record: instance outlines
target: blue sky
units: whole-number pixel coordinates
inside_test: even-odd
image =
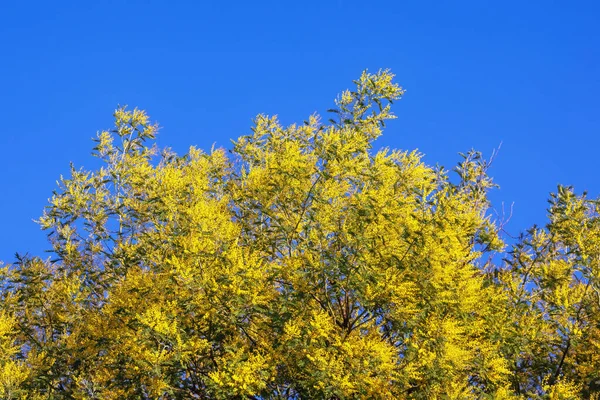
[[[111,126],[111,115],[118,103],[145,109],[162,127],[157,143],[183,153],[192,144],[208,150],[213,143],[227,148],[231,139],[249,132],[252,118],[259,113],[278,114],[284,123],[300,121],[313,112],[326,113],[337,93],[351,85],[364,69],[391,68],[407,93],[394,109],[399,118],[391,123],[376,145],[424,152],[426,162],[451,167],[460,159],[456,153],[474,148],[488,154],[502,142],[502,148],[490,172],[501,187],[491,195],[496,208],[514,203],[514,214],[507,228],[513,235],[535,223],[544,225],[548,195],[559,183],[570,184],[597,197],[600,193],[597,152],[600,142],[600,3],[593,1],[353,1],[347,0],[289,1],[21,1],[4,1],[0,7],[0,147],[2,154],[0,165],[0,260],[11,262],[15,252],[39,254],[48,247],[44,233],[31,221],[40,215],[61,174],[68,174],[70,162],[86,167],[98,166],[90,155],[94,133]]]

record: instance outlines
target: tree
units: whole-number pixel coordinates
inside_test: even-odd
[[[499,282],[508,295],[509,304],[507,308],[510,323],[505,328],[508,333],[504,345],[507,356],[513,366],[512,385],[518,393],[535,393],[540,387],[549,390],[578,393],[584,398],[598,398],[600,393],[600,293],[600,234],[599,201],[586,199],[586,195],[576,196],[572,188],[559,186],[558,193],[551,195],[549,217],[550,221],[546,229],[534,227],[521,237],[507,258],[505,268],[499,269]]]
[[[487,192],[494,185],[487,175],[488,162],[477,152],[468,152],[453,174],[423,164],[419,153],[371,149],[391,114],[390,105],[404,94],[389,71],[360,75],[354,91],[344,91],[335,103],[334,118],[324,123],[315,114],[302,124],[283,127],[275,117],[258,115],[251,134],[235,141],[231,152],[214,148],[209,154],[192,147],[184,157],[151,145],[157,129],[142,110],[116,110],[114,130],[99,133],[94,150],[105,166],[93,172],[71,168],[71,178],[63,179],[38,223],[47,231],[55,259],[23,256],[2,270],[2,305],[0,311],[0,393],[3,398],[156,398],[339,399],[362,398],[570,398],[593,395],[600,350],[600,286],[598,282],[600,227],[596,203],[563,188],[551,203],[549,228],[531,230],[507,255],[503,265],[493,261],[505,252],[498,225],[489,218]]]

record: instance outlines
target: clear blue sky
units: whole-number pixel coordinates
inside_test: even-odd
[[[455,165],[458,152],[475,148],[488,154],[503,141],[502,149],[491,171],[501,188],[492,195],[495,207],[514,202],[514,216],[507,228],[514,234],[534,223],[544,224],[547,196],[559,183],[571,184],[596,196],[600,193],[598,148],[600,143],[600,3],[596,1],[325,1],[3,1],[0,6],[0,147],[2,154],[0,165],[0,259],[11,262],[15,251],[41,254],[47,247],[44,233],[31,221],[40,215],[60,175],[69,173],[69,161],[78,166],[97,166],[90,154],[95,131],[110,128],[112,111],[120,103],[145,109],[163,127],[157,143],[184,153],[191,144],[207,149],[214,143],[227,147],[230,139],[249,132],[252,118],[259,113],[278,114],[285,123],[300,121],[313,112],[324,113],[338,93],[365,69],[391,68],[408,93],[394,108],[399,118],[390,125],[376,145],[420,150],[429,164]]]

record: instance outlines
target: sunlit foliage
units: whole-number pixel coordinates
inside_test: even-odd
[[[565,399],[595,396],[600,388],[600,226],[598,203],[563,187],[552,198],[547,229],[534,228],[509,248],[500,240],[498,224],[490,219],[487,191],[494,186],[487,174],[488,162],[475,152],[469,152],[451,173],[424,164],[419,153],[385,149],[373,151],[373,141],[381,135],[385,121],[394,118],[389,107],[404,94],[389,71],[361,75],[354,90],[341,93],[327,123],[315,114],[301,124],[283,127],[275,116],[258,115],[251,134],[237,139],[229,152],[216,148],[207,153],[192,147],[184,157],[151,145],[157,130],[143,111],[120,108],[114,113],[115,128],[98,134],[94,153],[104,164],[94,172],[72,167],[70,177],[62,178],[39,223],[48,234],[54,259],[24,256],[2,269],[2,305],[0,309],[0,397],[54,399],[231,399],[499,399],[536,398]]]

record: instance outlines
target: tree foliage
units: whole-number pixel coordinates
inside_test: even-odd
[[[373,151],[373,141],[381,135],[385,121],[394,118],[389,107],[404,94],[389,71],[361,74],[353,91],[343,91],[327,124],[314,114],[305,123],[283,127],[275,117],[258,115],[251,133],[236,140],[230,152],[216,148],[207,153],[193,147],[183,157],[151,145],[157,129],[142,110],[117,109],[114,129],[99,133],[93,153],[104,163],[96,172],[71,167],[71,177],[62,179],[38,224],[47,231],[54,259],[20,256],[14,264],[3,267],[0,316],[0,398],[77,399],[185,399],[343,399],[364,398],[447,399],[575,398],[596,396],[600,387],[600,234],[599,203],[563,187],[551,198],[548,227],[532,229],[508,248],[499,237],[500,225],[490,219],[487,191],[494,186],[487,174],[488,162],[475,152],[467,153],[452,173],[425,165],[418,153],[385,149]]]

